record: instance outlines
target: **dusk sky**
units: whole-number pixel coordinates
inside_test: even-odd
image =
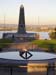
[[[2,23],[3,25],[4,21],[4,17],[5,15],[5,20],[6,24],[18,24],[19,14],[19,9],[21,4],[23,4],[25,9],[25,16],[26,24],[28,25],[32,24],[33,25],[44,24],[48,25],[46,24],[50,25],[48,24],[56,24],[56,0],[0,0],[0,25]],[[38,17],[39,19],[39,24],[38,21]]]

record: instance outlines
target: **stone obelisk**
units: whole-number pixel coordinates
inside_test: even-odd
[[[25,17],[24,10],[24,6],[22,4],[20,7],[19,20],[18,29],[18,33],[22,34],[26,33],[25,22]]]

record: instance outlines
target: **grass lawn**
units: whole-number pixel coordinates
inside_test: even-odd
[[[13,41],[9,39],[0,39],[0,48],[3,48],[7,46],[11,43],[13,43]]]
[[[47,50],[51,50],[49,49],[53,50],[52,49],[55,50],[56,53],[56,40],[54,39],[52,40],[36,40],[32,41],[32,43],[37,45],[38,47],[42,48],[46,48]]]

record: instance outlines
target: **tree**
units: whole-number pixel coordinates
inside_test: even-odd
[[[55,39],[56,37],[56,27],[55,29]]]
[[[51,31],[50,36],[52,39],[56,39],[56,28],[54,28],[54,32],[52,32]]]

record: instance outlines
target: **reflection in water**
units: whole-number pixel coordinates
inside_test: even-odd
[[[35,64],[31,63],[31,65],[29,62],[28,67],[28,72],[36,72],[41,71],[39,72],[47,71],[47,65],[49,64],[45,63],[40,64],[42,63]]]
[[[29,63],[27,66],[27,64],[23,66],[12,67],[0,66],[0,75],[11,75],[11,72],[12,74],[13,75],[47,75],[47,66],[49,65],[46,63],[38,63],[34,64],[36,63],[32,64],[34,63]],[[52,74],[48,74],[49,75],[54,75]],[[12,69],[12,72],[11,71]],[[55,73],[55,75],[56,75],[56,74]]]
[[[47,71],[48,68],[48,63],[36,63],[36,64],[30,63],[28,64],[28,68],[27,71],[28,71],[28,75],[50,75],[50,74],[52,75],[55,74],[56,75],[56,67],[55,68],[54,71],[51,72],[51,70],[49,69],[50,71]],[[56,66],[56,62],[54,66]],[[55,72],[54,74],[53,72]],[[52,66],[51,66],[52,67]],[[47,73],[48,72],[48,73]],[[50,72],[51,72],[51,73]]]

